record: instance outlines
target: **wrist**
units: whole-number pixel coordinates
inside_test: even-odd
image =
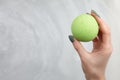
[[[92,76],[86,76],[86,80],[105,80],[105,76],[103,75],[96,75]]]

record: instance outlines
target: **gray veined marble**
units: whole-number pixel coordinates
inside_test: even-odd
[[[90,12],[91,8],[97,11],[106,22],[110,25],[112,34],[112,39],[114,48],[113,55],[112,55],[107,68],[106,72],[106,76],[107,80],[119,80],[120,78],[119,73],[120,75],[120,70],[118,70],[120,66],[120,49],[119,51],[120,45],[120,36],[119,34],[120,30],[119,15],[120,11],[119,6],[120,1],[118,0],[0,0],[0,80],[85,80],[84,75],[81,67],[81,63],[79,58],[76,52],[73,48],[72,45],[68,39],[68,35],[71,34],[71,23],[74,18],[79,15],[83,13]],[[88,51],[91,51],[92,47],[92,42],[88,42],[90,43],[83,43],[83,44]]]

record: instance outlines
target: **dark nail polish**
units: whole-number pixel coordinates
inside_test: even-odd
[[[74,37],[71,35],[69,35],[69,39],[73,44],[74,40]]]
[[[91,13],[93,13],[100,18],[100,16],[98,15],[96,11],[92,10],[91,9]]]
[[[89,13],[85,13],[89,15],[91,14]]]

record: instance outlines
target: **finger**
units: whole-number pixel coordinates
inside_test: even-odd
[[[102,41],[102,33],[99,29],[98,37],[100,42]]]
[[[96,48],[98,48],[96,47],[100,45],[98,44],[100,44],[102,39],[101,38],[101,32],[99,31],[97,36],[93,41],[93,47]]]
[[[81,43],[75,39],[75,42],[74,40],[73,45],[77,52],[81,55],[87,54],[85,53],[87,52]]]
[[[93,50],[98,48],[99,46],[100,41],[98,37],[96,37],[93,41]]]
[[[111,39],[110,41],[110,29],[106,23],[98,16],[96,12],[92,10],[91,13],[91,15],[95,18],[98,23],[100,32],[101,32],[102,36],[101,40],[102,39],[101,41],[105,44],[106,44],[110,43]]]
[[[69,38],[71,42],[72,42],[74,47],[78,53],[80,57],[84,57],[83,56],[85,57],[87,53],[87,52],[80,42],[75,39],[71,34],[69,37]]]
[[[93,42],[93,47],[92,51],[93,53],[99,50],[101,42],[99,39],[98,35],[92,42]]]

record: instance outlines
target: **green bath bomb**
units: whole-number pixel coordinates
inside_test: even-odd
[[[72,33],[75,38],[79,41],[86,42],[88,42],[92,40],[96,37],[97,37],[97,36],[99,29],[97,21],[94,19],[94,17],[88,14],[83,14],[74,19],[71,27]]]

